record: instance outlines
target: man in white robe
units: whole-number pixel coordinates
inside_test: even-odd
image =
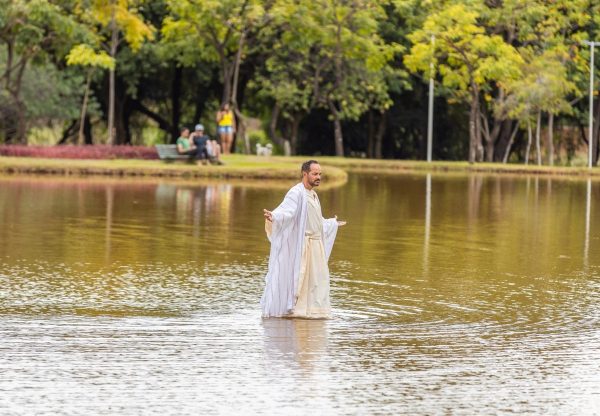
[[[262,313],[263,317],[329,318],[331,310],[329,296],[329,272],[327,262],[332,250],[338,227],[346,223],[335,218],[323,219],[319,200],[314,188],[320,185],[321,177],[321,168],[317,161],[309,160],[302,165],[302,182],[291,188],[286,195],[283,202],[273,211],[264,210],[265,228],[271,247],[265,290],[261,299]]]

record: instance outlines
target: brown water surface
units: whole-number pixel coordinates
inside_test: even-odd
[[[262,208],[275,208],[290,184],[132,181],[22,177],[0,178],[0,414],[21,415],[92,414],[110,415],[257,414],[499,414],[584,415],[600,414],[600,182],[533,176],[518,177],[362,174],[351,176],[344,186],[320,191],[325,216],[337,215],[349,224],[340,230],[331,260],[333,319],[328,321],[261,319],[259,306],[269,247],[263,231]]]

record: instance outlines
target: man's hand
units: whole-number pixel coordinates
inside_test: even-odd
[[[273,216],[272,212],[265,209],[263,209],[263,213],[266,220],[270,222],[273,222]]]
[[[345,221],[341,221],[337,219],[337,215],[334,216],[337,222],[338,226],[343,226],[347,224],[347,222]]]

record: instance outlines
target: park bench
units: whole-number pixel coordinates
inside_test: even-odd
[[[173,144],[156,144],[155,147],[157,151],[160,160],[171,161],[180,160],[185,161],[189,161],[193,160],[193,155],[185,155],[179,154],[177,150],[177,146]]]

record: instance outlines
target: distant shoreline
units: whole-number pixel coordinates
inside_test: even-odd
[[[412,173],[460,173],[549,175],[587,177],[600,177],[600,168],[544,166],[491,163],[476,163],[439,161],[428,163],[423,161],[362,159],[352,158],[295,156],[291,157],[261,157],[237,154],[224,157],[225,166],[202,166],[181,162],[167,162],[156,160],[126,159],[99,160],[93,159],[55,159],[20,157],[0,157],[0,174],[25,174],[71,176],[149,177],[176,178],[213,178],[259,180],[295,180],[300,178],[299,168],[302,162],[311,158],[318,160],[323,166],[324,174],[331,180],[347,180],[347,172]]]
[[[35,175],[124,177],[130,178],[141,177],[193,179],[200,178],[259,180],[300,180],[300,164],[287,158],[272,158],[238,155],[224,157],[225,165],[221,166],[216,165],[198,166],[194,163],[178,162],[168,162],[157,160],[127,159],[59,159],[20,157],[0,157],[0,173],[11,175]],[[335,167],[330,167],[325,174],[330,180],[339,181],[344,181],[348,178],[345,170]]]

